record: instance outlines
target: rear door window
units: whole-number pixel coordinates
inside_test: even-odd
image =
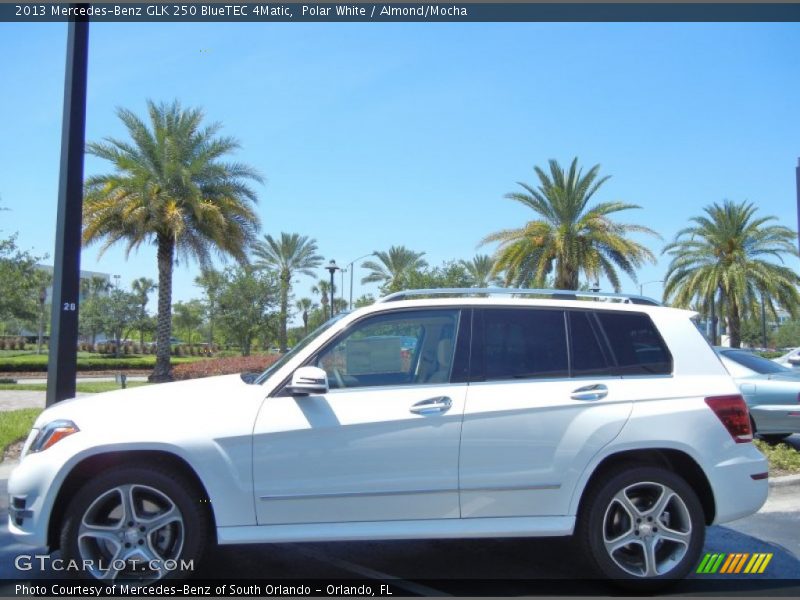
[[[473,332],[473,380],[503,380],[565,377],[569,374],[566,337],[565,315],[563,310],[498,308],[477,311],[478,322]]]

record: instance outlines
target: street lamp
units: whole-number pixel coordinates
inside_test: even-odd
[[[643,282],[645,283],[640,283],[639,288],[640,286],[640,296],[643,295],[643,287],[646,285],[653,283],[664,283],[664,280],[651,280],[653,281]]]
[[[370,256],[374,256],[374,252],[369,253],[354,259],[347,264],[347,267],[350,271],[350,288],[349,305],[349,309],[352,310],[353,306],[353,286],[354,264],[355,262],[362,259]]]
[[[325,267],[330,273],[330,317],[333,318],[334,314],[334,275],[337,270],[341,270],[341,268],[337,266],[334,259],[331,259],[327,267]]]
[[[45,312],[45,304],[47,296],[47,290],[45,286],[41,286],[39,295],[40,313],[40,318],[38,335],[37,346],[37,355],[41,354],[41,350],[43,343]]]

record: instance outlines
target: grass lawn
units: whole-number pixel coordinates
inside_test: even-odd
[[[25,438],[28,434],[36,418],[42,411],[42,409],[32,408],[0,412],[0,461],[6,449],[10,444]]]
[[[76,384],[76,391],[84,393],[97,393],[111,391],[121,388],[115,381],[98,381],[96,382],[81,382]],[[0,391],[5,390],[38,391],[46,391],[46,384],[28,384],[24,383],[12,384],[4,384],[0,383]],[[131,381],[127,383],[127,387],[137,387],[149,384],[148,382],[140,381]]]

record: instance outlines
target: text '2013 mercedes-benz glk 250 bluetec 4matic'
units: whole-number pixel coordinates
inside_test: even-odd
[[[664,307],[641,297],[524,290],[430,290],[389,296],[371,306],[332,319],[258,377],[233,375],[110,392],[62,402],[44,411],[35,424],[9,482],[10,529],[19,541],[61,550],[63,558],[83,564],[90,578],[157,578],[181,574],[164,566],[168,561],[199,560],[208,545],[306,541],[543,536],[573,536],[599,575],[649,589],[685,576],[697,563],[707,525],[733,520],[758,511],[768,495],[767,462],[754,446],[747,408],[736,385],[685,311]]]

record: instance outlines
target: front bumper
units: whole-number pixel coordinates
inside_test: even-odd
[[[8,481],[9,507],[8,527],[10,532],[19,543],[34,547],[44,547],[48,545],[48,526],[53,503],[53,494],[57,484],[58,469],[47,458],[34,454],[24,458],[12,472]]]

